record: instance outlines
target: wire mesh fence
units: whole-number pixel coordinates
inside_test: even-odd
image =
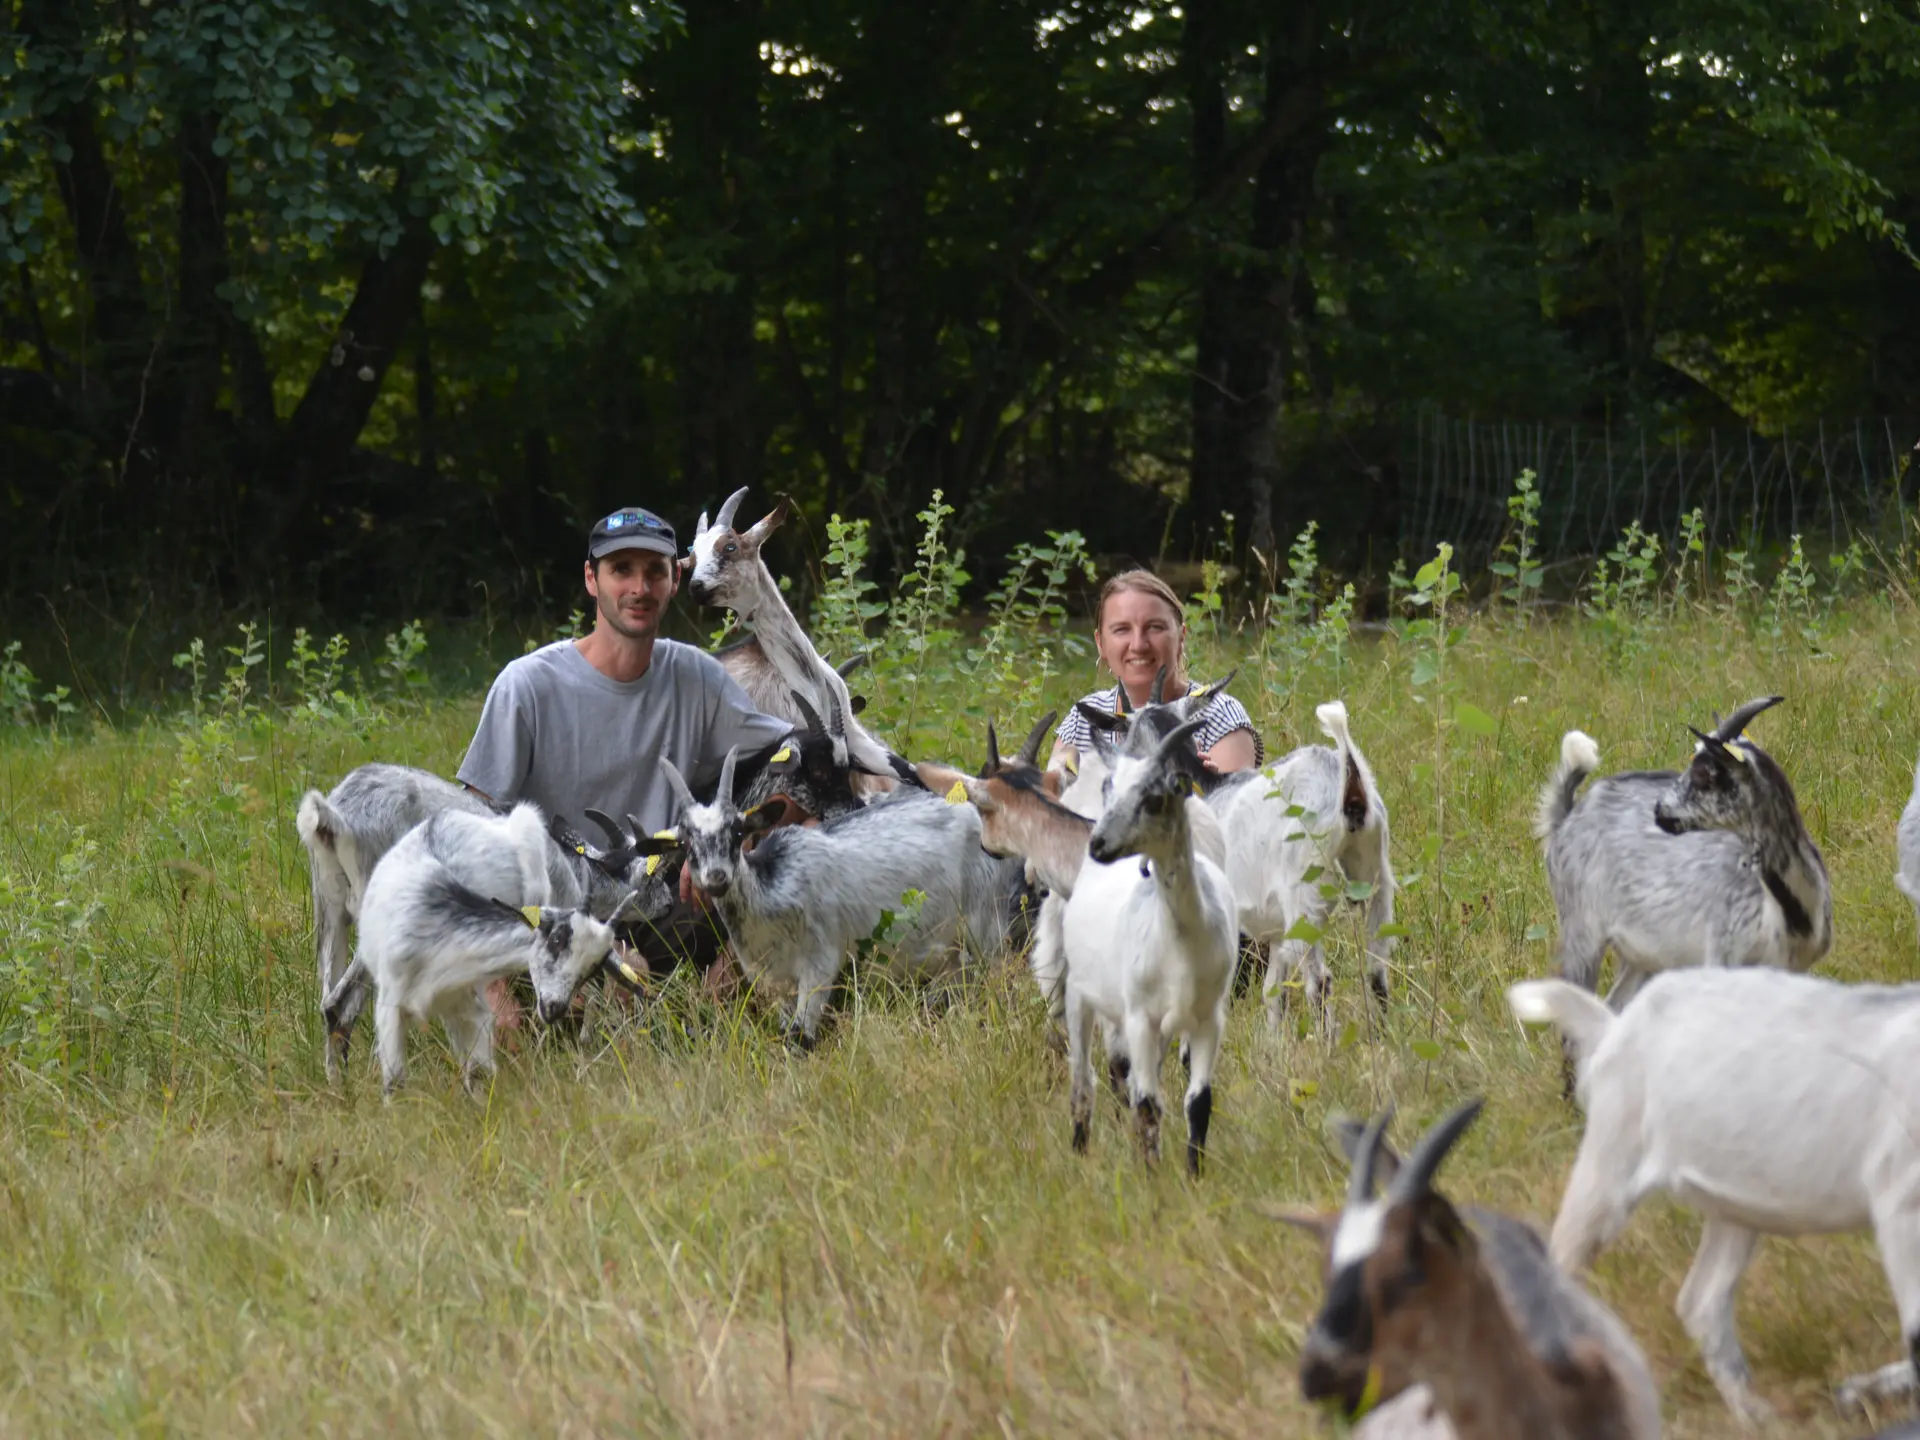
[[[1541,496],[1538,541],[1543,559],[1602,553],[1631,520],[1671,545],[1689,511],[1702,510],[1709,547],[1756,550],[1799,533],[1809,544],[1842,547],[1855,537],[1898,538],[1916,509],[1914,454],[1920,421],[1882,417],[1784,428],[1778,436],[1738,429],[1666,434],[1642,427],[1462,420],[1421,411],[1402,440],[1400,533],[1403,549],[1425,554],[1443,539],[1452,542],[1463,565],[1480,565],[1490,558],[1508,527],[1507,499],[1522,468],[1535,471]]]

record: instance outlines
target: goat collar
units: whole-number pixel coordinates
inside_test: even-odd
[[[1811,917],[1782,875],[1770,867],[1761,865],[1760,876],[1765,887],[1780,907],[1788,932],[1797,937],[1811,936],[1813,925]]]

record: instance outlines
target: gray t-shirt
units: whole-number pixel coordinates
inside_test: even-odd
[[[568,641],[558,641],[508,663],[493,683],[457,778],[501,803],[532,800],[550,815],[563,814],[578,826],[588,805],[617,817],[633,814],[649,832],[674,822],[678,806],[658,759],[669,758],[695,788],[716,774],[730,746],[750,751],[793,732],[790,722],[756,711],[741,687],[709,653],[663,638],[656,642],[649,669],[638,681],[618,682],[602,674]]]

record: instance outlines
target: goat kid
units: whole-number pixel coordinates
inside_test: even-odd
[[[1333,746],[1310,745],[1298,748],[1242,783],[1217,790],[1212,798],[1226,835],[1226,872],[1237,901],[1239,931],[1269,947],[1270,960],[1263,988],[1270,1027],[1279,1029],[1284,987],[1295,970],[1303,971],[1306,996],[1313,1010],[1324,1018],[1328,974],[1320,939],[1286,938],[1299,923],[1322,931],[1336,902],[1349,886],[1367,886],[1368,981],[1375,998],[1384,1005],[1388,997],[1388,964],[1395,942],[1393,930],[1395,882],[1391,865],[1388,813],[1365,757],[1352,740],[1345,705],[1337,700],[1317,707],[1316,716]]]
[[[946,804],[917,792],[876,803],[817,827],[773,827],[783,807],[778,799],[744,813],[731,802],[734,756],[729,753],[714,800],[699,803],[671,762],[661,762],[683,808],[673,838],[685,847],[694,882],[714,899],[738,957],[751,979],[794,992],[785,1026],[790,1040],[807,1049],[817,1041],[820,1019],[849,949],[878,930],[889,912],[896,922],[887,944],[907,970],[926,975],[944,975],[969,948],[985,955],[997,948],[1006,923],[1000,909],[998,865],[980,848],[980,820],[970,805]]]
[[[381,859],[368,879],[355,959],[322,1003],[331,1041],[343,1060],[369,984],[375,990],[377,1047],[387,1096],[405,1080],[404,1019],[440,1019],[461,1062],[463,1082],[470,1091],[479,1073],[492,1071],[492,1016],[483,994],[486,983],[516,974],[530,973],[541,1017],[550,1022],[566,1015],[580,982],[607,959],[614,937],[612,926],[583,909],[551,904],[545,853],[550,847],[538,808],[522,804],[504,817],[481,817],[446,810],[408,832]],[[478,888],[463,882],[463,875],[479,879]]]
[[[1598,746],[1579,730],[1564,736],[1560,763],[1540,795],[1535,830],[1542,841],[1561,931],[1555,968],[1563,978],[1594,991],[1605,952],[1612,948],[1618,973],[1607,1003],[1620,1010],[1653,973],[1688,966],[1769,966],[1804,972],[1824,957],[1832,938],[1832,898],[1821,853],[1805,829],[1790,782],[1775,760],[1742,732],[1755,716],[1781,701],[1777,696],[1747,702],[1709,733],[1696,730],[1697,750],[1684,772],[1626,772],[1599,780],[1576,802],[1577,787],[1598,764]]]
[[[836,705],[847,721],[842,749],[836,749],[835,762],[863,774],[855,787],[863,794],[879,793],[899,781],[914,783],[909,765],[852,718],[855,710],[844,676],[823,660],[790,610],[760,552],[765,540],[791,513],[791,503],[783,499],[774,511],[742,533],[733,528],[736,513],[747,492],[744,487],[727,498],[711,525],[702,511],[689,546],[689,594],[700,605],[729,609],[751,628],[754,638],[720,652],[717,657],[760,710],[804,724],[806,718],[789,697],[795,694],[806,698],[817,715]]]
[[[1063,913],[1065,995],[1073,1148],[1083,1153],[1088,1145],[1092,1103],[1091,1029],[1098,1020],[1111,1047],[1116,1036],[1125,1041],[1129,1098],[1145,1160],[1157,1163],[1162,1105],[1160,1074],[1168,1041],[1177,1035],[1187,1043],[1191,1065],[1185,1101],[1188,1170],[1199,1174],[1212,1110],[1211,1076],[1220,1048],[1238,953],[1233,894],[1219,865],[1197,852],[1186,802],[1198,788],[1201,765],[1191,743],[1204,721],[1197,714],[1160,737],[1148,726],[1135,726],[1120,751],[1101,729],[1090,732],[1108,770],[1106,810],[1089,835],[1088,854]]]
[[[1660,1435],[1660,1400],[1641,1352],[1619,1319],[1550,1262],[1536,1231],[1521,1220],[1477,1207],[1457,1208],[1433,1187],[1438,1167],[1482,1109],[1476,1098],[1448,1115],[1423,1136],[1403,1165],[1383,1141],[1391,1110],[1364,1126],[1344,1125],[1339,1134],[1352,1166],[1344,1208],[1335,1216],[1297,1210],[1279,1216],[1319,1236],[1326,1253],[1326,1299],[1306,1338],[1300,1367],[1303,1393],[1360,1421],[1352,1433],[1365,1440],[1414,1434],[1441,1440],[1649,1440]]]
[[[1700,1246],[1675,1308],[1728,1406],[1745,1421],[1765,1419],[1771,1411],[1756,1394],[1735,1328],[1735,1293],[1761,1234],[1800,1235],[1872,1227],[1894,1295],[1910,1359],[1842,1386],[1842,1399],[1911,1391],[1920,1345],[1920,1084],[1911,1062],[1920,1041],[1920,986],[1842,985],[1822,978],[1763,969],[1677,971],[1658,976],[1617,1016],[1588,991],[1561,980],[1528,981],[1509,988],[1509,1002],[1519,1020],[1556,1025],[1573,1053],[1586,1128],[1552,1234],[1552,1257],[1572,1271],[1584,1268],[1623,1231],[1636,1205],[1662,1190],[1704,1214]]]

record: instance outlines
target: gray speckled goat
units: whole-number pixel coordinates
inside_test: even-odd
[[[1564,979],[1594,991],[1604,954],[1611,947],[1618,971],[1607,1001],[1619,1010],[1655,972],[1691,966],[1768,966],[1803,972],[1824,957],[1832,938],[1832,899],[1822,855],[1805,829],[1791,784],[1777,762],[1741,732],[1756,715],[1780,701],[1777,695],[1745,703],[1710,733],[1694,731],[1699,743],[1690,765],[1682,772],[1625,772],[1596,781],[1576,803],[1575,792],[1600,761],[1596,744],[1579,730],[1564,736],[1559,767],[1541,793],[1536,821],[1561,929],[1556,967]]]

